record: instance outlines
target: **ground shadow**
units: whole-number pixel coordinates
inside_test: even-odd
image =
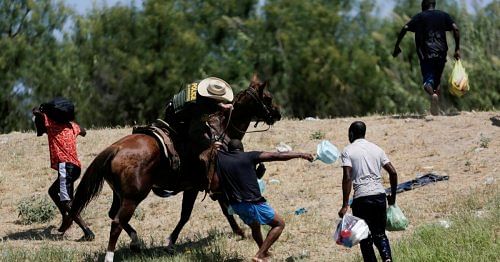
[[[52,233],[53,229],[56,227],[52,225],[48,227],[39,228],[35,228],[24,231],[8,234],[7,236],[3,237],[2,236],[2,241],[11,240],[63,240],[63,236],[61,234],[57,233]]]
[[[131,251],[128,245],[121,245],[115,252],[114,261],[132,260],[137,259],[143,261],[169,258],[173,259],[178,256],[185,256],[194,261],[216,261],[239,262],[244,261],[244,259],[237,257],[229,257],[221,248],[217,248],[217,242],[222,234],[223,233],[218,233],[210,232],[208,236],[194,240],[189,240],[175,246],[175,248],[170,249],[165,246],[155,246],[145,247],[143,246],[139,252]],[[97,257],[98,261],[103,261],[106,254],[102,253]],[[95,257],[90,257],[85,259],[86,262],[95,261]],[[205,249],[210,246],[211,247],[216,246],[215,248]]]

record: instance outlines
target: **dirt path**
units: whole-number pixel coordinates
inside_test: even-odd
[[[498,112],[463,112],[458,116],[438,117],[403,117],[377,116],[323,120],[282,120],[267,132],[248,134],[244,141],[247,150],[273,150],[282,141],[296,150],[314,152],[319,141],[310,137],[314,134],[317,138],[323,136],[341,149],[347,145],[347,128],[353,120],[363,120],[367,125],[367,139],[379,145],[385,150],[398,172],[400,182],[414,179],[417,175],[432,171],[450,176],[449,180],[402,193],[398,197],[398,203],[411,222],[409,231],[388,234],[393,242],[423,223],[434,222],[446,217],[450,208],[447,203],[488,184],[497,184],[500,177],[500,127],[492,125],[491,117],[500,115]],[[301,160],[267,164],[265,196],[276,210],[284,216],[287,226],[281,238],[273,249],[278,261],[293,257],[302,257],[314,261],[327,261],[346,259],[359,252],[357,247],[351,250],[337,246],[331,238],[341,201],[341,169],[339,163],[328,165],[318,162],[311,163]],[[53,237],[54,230],[59,224],[59,217],[47,224],[37,225],[19,225],[17,215],[17,204],[21,199],[37,194],[45,197],[49,186],[55,178],[55,171],[50,169],[46,137],[37,138],[33,132],[0,135],[0,236],[4,241],[0,245],[40,247],[45,245],[60,246],[92,251],[101,251],[105,249],[109,232],[109,222],[107,216],[111,195],[109,187],[105,186],[102,195],[91,204],[84,214],[96,234],[96,241],[84,244],[74,241],[82,235],[76,227],[71,228],[64,241]],[[141,204],[139,215],[133,218],[132,224],[146,241],[154,240],[159,246],[174,227],[179,217],[181,195],[164,200],[151,195]],[[206,200],[196,204],[192,219],[181,234],[181,241],[200,235],[207,235],[210,230],[220,230],[229,234],[229,229],[216,203]],[[130,128],[90,130],[86,138],[79,138],[79,154],[85,169],[98,152],[119,138],[131,132]],[[256,253],[256,245],[250,240],[241,241],[229,236],[225,248],[246,258]],[[308,210],[305,214],[295,215],[294,210],[302,207]],[[129,238],[123,233],[119,241],[128,244]]]

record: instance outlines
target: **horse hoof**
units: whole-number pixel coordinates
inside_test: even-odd
[[[73,223],[73,219],[69,216],[64,216],[60,227],[56,230],[61,233],[64,233],[70,228]]]
[[[95,238],[95,236],[93,232],[91,231],[87,232],[85,232],[85,234],[80,240],[80,241],[84,241],[88,242],[89,241],[93,241]]]
[[[141,247],[139,243],[131,243],[130,246],[130,250],[133,252],[137,253],[141,251]]]
[[[174,245],[168,245],[166,248],[166,252],[171,255],[173,255],[175,253],[175,249]]]

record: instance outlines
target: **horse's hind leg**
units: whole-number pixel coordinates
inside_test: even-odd
[[[230,215],[228,212],[228,203],[220,198],[217,199],[217,200],[225,217],[226,217],[234,233],[244,238],[246,237],[244,231],[245,230],[242,230],[236,221],[233,215]]]
[[[120,199],[118,195],[113,191],[113,198],[111,207],[108,213],[108,215],[110,219],[114,219],[120,207]]]
[[[124,229],[132,239],[130,246],[132,250],[137,250],[140,242],[138,238],[135,230],[128,224],[137,206],[137,202],[128,199],[124,199],[121,203],[121,205],[116,215],[111,223],[111,227],[109,240],[108,244],[107,253],[105,259],[106,262],[113,261],[114,252],[118,238],[121,233],[122,229]]]

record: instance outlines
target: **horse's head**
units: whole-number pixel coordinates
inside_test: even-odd
[[[209,115],[207,121],[206,119],[206,124],[209,128],[209,134],[206,134],[207,137],[210,137],[210,142],[212,143],[223,142],[225,138],[225,133],[228,126],[228,122],[230,117],[231,112],[221,111],[217,111],[217,112],[210,115]]]
[[[241,107],[245,111],[252,114],[251,116],[252,120],[258,122],[262,121],[269,125],[273,125],[277,121],[281,120],[281,114],[279,109],[273,102],[273,98],[271,94],[268,89],[269,83],[268,81],[261,81],[255,74],[252,79],[248,88],[238,94],[234,102],[234,108]]]

